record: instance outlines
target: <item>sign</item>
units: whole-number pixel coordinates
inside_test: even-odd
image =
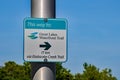
[[[67,57],[67,23],[65,19],[49,19],[33,18],[26,18],[24,21],[24,59],[25,61],[36,62],[62,62],[66,61]]]

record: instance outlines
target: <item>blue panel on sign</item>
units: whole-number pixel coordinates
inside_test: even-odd
[[[61,30],[65,30],[67,26],[66,23],[66,19],[50,19],[36,18],[26,18],[24,21],[25,30],[26,29],[52,29]]]

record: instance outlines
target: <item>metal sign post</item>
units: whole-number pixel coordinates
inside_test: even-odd
[[[55,18],[55,0],[31,0],[31,17],[34,18]],[[31,80],[55,80],[55,70],[56,72],[55,67],[55,63],[40,62],[31,62],[32,72],[31,70],[32,78]]]

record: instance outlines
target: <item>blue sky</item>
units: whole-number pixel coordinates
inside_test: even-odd
[[[84,62],[86,62],[90,64],[94,64],[96,66],[101,69],[108,68],[112,69],[113,75],[120,79],[120,72],[119,67],[120,69],[120,62],[119,64],[120,58],[120,4],[120,0],[57,0],[56,7],[56,12],[57,18],[65,18],[67,19],[69,23],[68,36],[68,41],[69,45],[68,50],[68,61],[62,65],[69,69],[70,69],[72,73],[82,72],[83,70],[83,66]],[[1,0],[0,7],[0,35],[1,33],[0,40],[0,65],[2,65],[7,61],[11,60],[15,61],[20,64],[24,63],[23,62],[23,19],[26,17],[30,17],[30,0]]]

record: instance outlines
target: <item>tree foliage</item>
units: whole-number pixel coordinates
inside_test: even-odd
[[[29,80],[30,76],[30,64],[25,62],[24,65],[19,65],[12,61],[8,61],[10,62],[6,62],[4,67],[0,68],[0,80]]]
[[[73,76],[70,72],[70,70],[68,70],[65,68],[63,68],[61,63],[56,63],[56,80],[73,80]]]
[[[107,69],[107,68],[100,71],[100,70],[93,65],[89,64],[89,65],[86,63],[83,64],[84,70],[82,74],[79,73],[75,75],[75,80],[117,80],[116,77],[112,76],[111,72],[112,70],[111,69]]]
[[[90,64],[84,63],[83,65],[84,69],[83,73],[79,73],[75,74],[76,75],[71,74],[70,70],[67,69],[62,66],[62,63],[56,63],[56,80],[117,80],[116,77],[115,78],[112,74],[112,70],[110,69],[104,68],[106,69],[100,70],[95,66]],[[25,61],[23,65],[19,65],[12,61],[8,61],[10,62],[6,62],[5,65],[6,66],[1,67],[0,70],[0,80],[30,80],[30,71],[31,73],[30,69],[31,71],[30,63],[26,62]]]

